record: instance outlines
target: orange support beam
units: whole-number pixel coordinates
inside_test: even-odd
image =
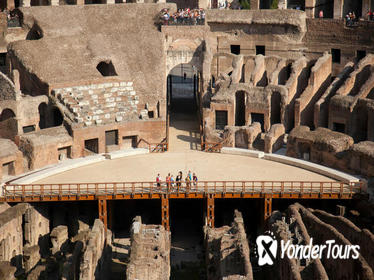
[[[107,229],[107,225],[108,227],[107,220],[107,200],[105,199],[99,198],[98,201],[99,218],[103,223],[105,228],[105,232]]]
[[[207,199],[207,222],[209,227],[214,228],[214,223],[215,219],[214,212],[214,194],[208,194]]]
[[[161,222],[165,229],[168,231],[170,230],[169,217],[169,200],[166,194],[163,194],[161,198]]]
[[[270,196],[265,196],[264,201],[264,221],[267,221],[270,216],[271,216],[272,210],[272,197]]]

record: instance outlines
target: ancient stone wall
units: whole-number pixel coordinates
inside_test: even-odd
[[[14,85],[12,81],[4,74],[0,72],[0,101],[7,100],[15,100],[16,98],[16,90]]]
[[[17,146],[11,141],[7,139],[0,139],[0,144],[1,148],[0,153],[0,180],[9,177],[9,176],[22,174],[24,172],[23,163],[22,153],[18,150]],[[4,173],[7,172],[7,174]]]
[[[373,164],[372,164],[374,157],[372,150],[373,142],[367,141],[354,144],[353,139],[347,135],[329,130],[325,128],[319,128],[314,131],[310,131],[309,127],[301,126],[293,129],[288,137],[286,155],[293,157],[306,159],[313,162],[355,174],[361,174],[368,177],[373,176]]]
[[[107,267],[107,258],[110,258],[110,252],[107,248],[110,244],[110,238],[107,238],[105,229],[103,223],[98,219],[96,219],[88,237],[85,249],[82,255],[80,266],[80,270],[79,279],[84,280],[102,279],[106,279]]]
[[[328,275],[333,275],[339,279],[346,277],[349,279],[372,279],[374,275],[372,270],[362,255],[357,259],[340,259],[338,262],[332,258],[328,259],[325,252],[322,262]],[[314,237],[314,241],[318,244],[323,243],[328,240],[335,240],[336,244],[347,245],[353,245],[345,236],[344,233],[340,232],[331,225],[324,223],[308,210],[300,206],[299,209],[301,215],[304,223],[308,229],[310,235]]]
[[[207,271],[207,277],[212,280],[219,279],[253,279],[252,268],[249,257],[250,251],[247,238],[244,227],[243,219],[241,214],[239,211],[235,210],[234,220],[231,226],[225,226],[218,228],[212,228],[205,226],[204,231],[206,247]]]
[[[328,127],[329,111],[329,102],[331,98],[335,95],[337,91],[343,84],[353,70],[354,62],[349,62],[339,74],[332,82],[318,101],[316,102],[314,110],[314,124],[315,128],[320,127]]]
[[[316,63],[311,70],[308,85],[302,94],[295,101],[295,126],[300,125],[307,125],[310,127],[314,127],[313,120],[314,105],[316,102],[325,91],[327,87],[330,82],[331,69],[332,64],[331,55],[327,54],[318,59]]]
[[[126,275],[128,280],[144,279],[145,280],[166,280],[170,278],[170,247],[171,245],[170,232],[166,231],[161,225],[143,225],[139,216],[134,219],[131,231],[131,245],[130,262],[127,267]]]
[[[61,225],[54,228],[53,229],[50,234],[50,239],[52,244],[52,248],[51,251],[53,255],[59,252],[63,252],[67,250],[66,249],[69,237],[68,236],[68,230],[67,226],[66,226]]]
[[[0,214],[0,261],[7,261],[12,263],[15,267],[20,268],[22,267],[23,242],[22,221],[22,217],[28,208],[28,204],[21,203],[9,208]]]
[[[335,216],[324,211],[320,210],[313,210],[312,213],[321,220],[326,223],[332,226],[340,232],[342,232],[347,239],[353,244],[356,244],[360,246],[360,252],[367,262],[370,267],[374,268],[374,257],[372,253],[374,245],[374,235],[367,229],[361,229],[359,228],[349,220],[347,218],[340,216]]]
[[[266,132],[264,143],[264,151],[267,153],[272,153],[278,150],[283,147],[284,143],[284,141],[285,129],[283,124],[275,124],[271,126],[271,128],[267,134]]]
[[[338,260],[326,257],[327,252],[323,251],[322,257],[312,260],[306,259],[302,265],[300,258],[288,258],[278,259],[279,270],[281,279],[371,279],[373,272],[367,259],[372,260],[369,252],[372,241],[372,234],[368,235],[353,224],[343,217],[337,217],[320,210],[307,209],[297,203],[290,205],[288,209],[283,215],[279,212],[275,211],[269,220],[269,223],[278,240],[290,241],[294,244],[299,245],[308,245],[313,237],[313,245],[322,244],[329,240],[334,240],[334,244],[345,245],[360,245],[360,254],[357,259],[349,258]],[[369,248],[362,248],[363,242],[368,242]],[[357,236],[366,234],[364,238]]]
[[[16,272],[16,268],[13,266],[8,262],[2,261],[0,261],[0,279],[15,280],[16,280],[14,273]]]
[[[37,169],[50,164],[55,164],[59,162],[59,148],[67,148],[72,146],[72,139],[71,137],[63,126],[44,129],[37,132],[33,132],[21,135],[18,139],[19,147],[28,162],[28,168],[31,170]]]

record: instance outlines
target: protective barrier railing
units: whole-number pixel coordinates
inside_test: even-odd
[[[168,142],[167,138],[163,139],[160,143],[150,143],[144,139],[142,138],[138,141],[137,146],[138,148],[142,147],[140,145],[143,141],[147,147],[150,153],[159,152],[164,152],[168,151]]]
[[[202,142],[202,145],[201,150],[207,152],[216,153],[220,153],[223,145],[221,144],[223,143],[211,142]]]
[[[334,194],[343,195],[350,195],[363,193],[363,183],[361,182],[347,184],[342,182],[310,182],[288,181],[201,181],[197,182],[189,182],[169,183],[163,182],[159,183],[151,182],[123,182],[101,183],[40,184],[29,184],[25,185],[17,184],[7,184],[3,186],[3,194],[4,198],[21,197],[65,196],[74,195],[74,196],[89,195],[93,195],[98,196],[102,195],[133,194],[177,194],[182,193],[211,194],[209,193],[218,194],[234,193],[247,194],[296,194],[313,195],[317,194],[322,195]]]

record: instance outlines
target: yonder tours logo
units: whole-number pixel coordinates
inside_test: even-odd
[[[278,257],[282,259],[286,257],[300,259],[320,259],[324,258],[331,259],[358,259],[360,247],[359,245],[346,245],[336,244],[336,240],[328,240],[323,244],[313,244],[313,238],[310,238],[309,244],[306,245],[292,244],[291,240],[286,241],[282,240],[280,242],[280,253]],[[269,265],[273,265],[277,257],[278,246],[278,242],[272,233],[268,232],[263,235],[258,236],[256,240],[258,259],[258,266]]]

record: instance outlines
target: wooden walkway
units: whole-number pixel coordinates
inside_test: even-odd
[[[154,182],[129,182],[95,183],[57,184],[7,184],[3,186],[0,201],[15,202],[81,201],[94,200],[98,201],[98,216],[103,222],[107,229],[107,201],[125,199],[161,199],[161,224],[169,231],[169,199],[206,199],[206,221],[208,226],[214,227],[215,216],[214,211],[214,202],[216,198],[226,199],[231,198],[252,198],[263,199],[262,211],[264,220],[270,217],[272,210],[272,199],[352,199],[357,194],[363,194],[363,183],[323,182],[281,181],[201,181],[196,184],[183,182],[179,185],[168,185],[164,182],[159,186]]]
[[[164,195],[170,198],[203,198],[210,194],[220,198],[255,198],[270,197],[274,198],[315,199],[348,199],[352,198],[354,194],[362,193],[362,182],[348,184],[340,182],[309,182],[287,181],[203,181],[193,184],[188,185],[184,182],[180,185],[168,186],[163,182],[159,188],[155,182],[129,182],[95,183],[57,184],[7,184],[3,186],[2,194],[0,200],[10,202],[61,201],[88,200],[96,200],[100,197],[105,197],[105,199],[148,199],[159,198]]]

